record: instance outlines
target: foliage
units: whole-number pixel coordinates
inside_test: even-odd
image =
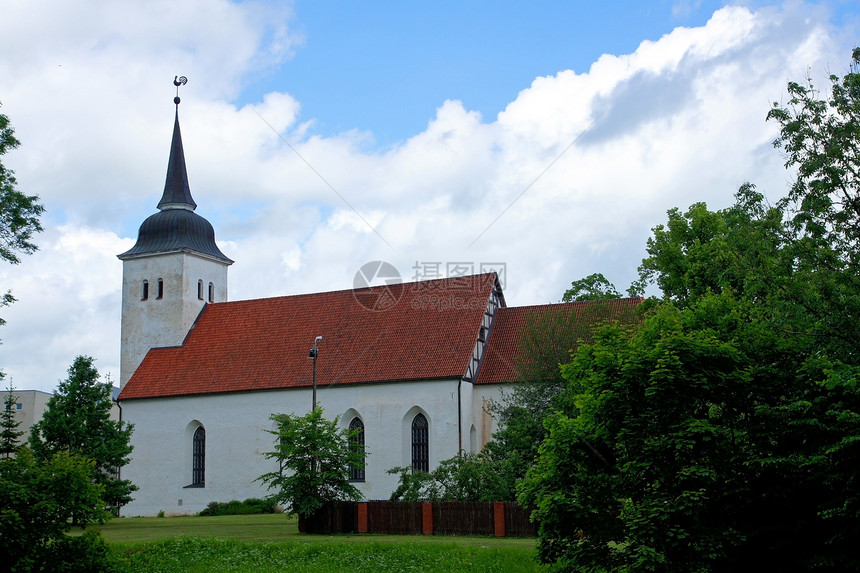
[[[481,571],[530,572],[543,570],[533,561],[530,543],[519,540],[499,540],[485,538],[444,540],[431,536],[417,536],[389,539],[382,536],[342,536],[319,538],[308,536],[286,542],[274,543],[259,541],[243,542],[232,539],[204,539],[181,536],[176,536],[159,542],[131,548],[128,552],[126,570],[130,573],[158,571],[168,573],[202,572],[211,573],[231,572],[276,573],[287,571],[294,573],[315,573],[319,571],[342,571],[376,573],[414,571],[451,573]]]
[[[349,481],[349,467],[364,467],[365,451],[351,447],[350,438],[357,434],[358,430],[338,429],[338,417],[331,421],[324,419],[322,409],[318,407],[305,416],[274,414],[270,417],[276,424],[276,429],[270,432],[277,437],[275,451],[264,453],[267,458],[278,460],[281,470],[265,474],[257,479],[275,490],[272,499],[287,506],[289,513],[304,516],[310,516],[325,503],[329,501],[361,499],[362,495]]]
[[[616,289],[614,285],[605,278],[603,274],[599,273],[595,273],[583,278],[572,282],[570,287],[564,294],[562,298],[563,302],[585,301],[592,300],[606,300],[620,298],[621,296]]]
[[[17,183],[13,171],[8,169],[0,161],[0,259],[13,264],[19,263],[18,254],[32,254],[37,248],[32,239],[33,234],[43,230],[39,219],[45,208],[40,204],[38,196],[28,196],[17,190]],[[14,129],[10,127],[8,117],[0,113],[0,157],[21,145],[14,135]],[[16,300],[8,291],[0,296],[0,306],[5,306]],[[0,319],[0,325],[5,323]]]
[[[0,460],[0,554],[4,555],[4,563],[14,571],[111,571],[112,566],[103,542],[95,532],[76,538],[67,536],[73,520],[82,525],[103,522],[107,516],[101,500],[102,487],[91,480],[94,466],[93,461],[74,453],[60,452],[43,461],[38,461],[27,447],[23,446],[13,458]]]
[[[4,399],[2,412],[0,412],[0,455],[4,458],[8,458],[14,454],[20,448],[19,439],[25,432],[18,430],[20,423],[16,419],[16,409],[17,397],[14,393],[14,387],[11,381],[8,384]],[[0,382],[4,379],[5,375],[0,371]]]
[[[591,341],[594,331],[601,325],[618,321],[625,324],[636,324],[640,319],[635,305],[620,305],[610,299],[554,305],[540,312],[534,312],[527,316],[520,338],[515,368],[517,383],[509,393],[503,393],[501,400],[493,406],[493,414],[497,418],[499,429],[485,448],[490,459],[508,469],[515,480],[523,477],[537,455],[539,445],[547,434],[542,421],[552,411],[562,406],[560,401],[565,399],[562,392],[568,383],[562,376],[560,365],[569,361],[570,354],[582,341]]]
[[[276,502],[272,499],[249,498],[243,501],[234,500],[227,502],[218,502],[214,501],[209,503],[206,509],[202,510],[198,515],[203,516],[240,515],[275,513],[277,508]]]
[[[515,497],[515,487],[516,479],[509,460],[493,460],[487,453],[467,454],[443,460],[432,472],[414,471],[410,466],[387,469],[388,474],[398,475],[398,485],[390,496],[390,500],[411,502],[418,501],[452,501],[475,502],[513,501]]]
[[[118,474],[121,467],[128,463],[132,447],[130,441],[133,425],[109,419],[112,402],[112,387],[98,382],[99,374],[95,368],[91,357],[77,356],[68,371],[68,378],[59,384],[56,393],[49,399],[44,417],[31,428],[30,445],[37,458],[44,460],[61,451],[76,452],[91,459],[95,462],[93,479],[102,486],[104,503],[111,507],[128,503],[132,499],[130,494],[138,488],[128,480],[121,480]]]

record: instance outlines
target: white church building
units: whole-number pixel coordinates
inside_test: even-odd
[[[440,461],[464,452],[478,452],[496,429],[486,407],[512,379],[520,332],[529,314],[560,305],[508,308],[498,278],[494,273],[349,290],[228,302],[227,268],[233,263],[217,246],[213,226],[198,214],[189,187],[180,131],[177,108],[165,187],[157,212],[142,223],[135,246],[118,256],[123,262],[120,403],[122,420],[134,424],[132,459],[121,474],[139,487],[123,515],[190,514],[204,509],[209,502],[262,497],[268,493],[258,476],[277,469],[277,462],[263,456],[275,447],[270,414],[310,412],[315,381],[317,402],[330,420],[337,416],[342,427],[359,428],[367,455],[365,469],[351,471],[351,479],[367,499],[388,499],[398,480],[385,471],[398,465],[431,471]],[[611,304],[620,312],[633,306],[638,299],[619,299]],[[317,347],[317,358],[308,358],[311,347]]]

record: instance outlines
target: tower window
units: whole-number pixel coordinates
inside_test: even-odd
[[[142,286],[142,295],[141,300],[147,300],[149,295],[149,285],[147,280],[144,280]]]
[[[429,472],[429,438],[428,423],[426,417],[420,413],[414,417],[412,424],[412,467],[413,471],[420,471]]]
[[[211,281],[208,286],[208,300],[210,303],[214,302],[214,285]]]
[[[158,278],[157,289],[157,299],[162,299],[163,297],[164,290],[163,283],[163,279]]]
[[[197,287],[197,296],[199,300],[203,300],[203,283],[202,279],[198,280]]]

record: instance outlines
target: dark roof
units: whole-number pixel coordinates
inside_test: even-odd
[[[211,304],[205,306],[182,346],[150,350],[121,393],[120,399],[130,399],[303,387],[312,385],[312,361],[307,358],[315,337],[321,334],[316,381],[322,386],[415,380],[458,379],[465,375],[496,280],[495,273],[472,276],[341,291]]]
[[[493,384],[517,381],[516,367],[520,349],[520,341],[525,327],[532,318],[554,312],[564,314],[567,323],[580,332],[580,338],[589,341],[596,326],[616,321],[629,324],[640,320],[635,308],[642,302],[642,298],[623,298],[601,301],[584,301],[567,303],[501,308],[496,315],[485,356],[475,384]]]
[[[119,255],[120,259],[152,253],[161,253],[179,251],[190,251],[204,254],[232,264],[232,260],[225,256],[218,247],[215,241],[215,233],[213,227],[209,221],[192,211],[184,209],[166,209],[148,217],[141,225],[139,229],[137,242],[131,249]]]

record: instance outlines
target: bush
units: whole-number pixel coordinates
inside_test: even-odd
[[[206,509],[202,510],[198,515],[202,516],[241,515],[275,513],[277,509],[276,502],[270,498],[263,499],[257,498],[249,498],[243,501],[234,500],[227,502],[218,502],[214,501],[209,503]]]

